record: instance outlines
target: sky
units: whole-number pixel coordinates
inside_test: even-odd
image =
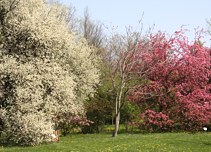
[[[171,34],[180,29],[182,25],[186,29],[188,29],[187,35],[190,39],[194,39],[195,28],[201,28],[208,29],[207,20],[211,19],[211,10],[210,8],[211,4],[211,0],[59,0],[66,5],[71,5],[75,7],[77,16],[83,16],[85,7],[88,7],[89,12],[92,19],[99,22],[103,23],[106,27],[110,28],[115,27],[119,33],[125,33],[126,27],[131,26],[135,29],[137,28],[139,20],[143,17],[142,21],[144,30],[148,31],[149,27],[154,27],[154,32],[160,30]],[[206,45],[211,46],[211,36],[208,36],[203,39],[206,41]]]

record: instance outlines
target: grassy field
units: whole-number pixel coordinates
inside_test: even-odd
[[[60,143],[55,143],[43,145],[32,147],[6,147],[0,146],[0,152],[211,152],[211,133],[199,133],[195,134],[183,133],[165,133],[143,134],[119,134],[119,136],[115,138],[111,138],[111,134],[102,133],[104,134],[76,134],[64,137],[61,137]]]

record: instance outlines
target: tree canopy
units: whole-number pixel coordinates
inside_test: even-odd
[[[95,87],[99,81],[98,58],[96,55],[95,50],[90,47],[85,40],[77,38],[74,34],[69,31],[67,18],[69,9],[55,2],[48,3],[44,0],[0,0],[0,31],[1,35],[0,70],[0,90],[1,94],[0,107],[1,118],[3,122],[3,128],[2,135],[5,142],[24,144],[38,144],[42,142],[51,140],[51,136],[55,123],[54,119],[58,114],[65,113],[69,113],[73,115],[83,114],[83,102],[87,97],[95,91]]]
[[[188,130],[197,130],[202,128],[206,123],[210,123],[211,117],[211,106],[210,101],[211,97],[210,72],[210,49],[197,42],[189,43],[187,39],[182,32],[176,32],[173,36],[169,38],[161,32],[154,34],[150,34],[147,43],[140,43],[138,50],[131,61],[134,63],[131,67],[131,72],[139,76],[140,78],[146,80],[142,83],[134,86],[134,87],[131,91],[130,99],[139,104],[142,108],[142,114],[143,126],[151,130],[167,130],[177,126],[179,129]]]

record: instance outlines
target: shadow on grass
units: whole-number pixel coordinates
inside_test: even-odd
[[[37,146],[44,145],[48,145],[53,143],[55,142],[44,142],[40,144],[36,145],[26,145],[14,144],[7,142],[9,143],[0,143],[0,147],[7,147],[5,148],[17,147],[24,148]],[[0,140],[1,142],[1,138]]]
[[[203,142],[203,144],[207,146],[211,146],[211,142]]]

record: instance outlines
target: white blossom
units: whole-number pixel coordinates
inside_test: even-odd
[[[4,18],[4,24],[0,26],[0,35],[2,35],[2,40],[3,44],[0,49],[0,96],[2,100],[0,107],[1,118],[3,119],[4,125],[2,136],[6,140],[20,144],[38,144],[51,139],[53,121],[52,118],[59,113],[66,113],[79,114],[83,113],[83,102],[89,94],[95,93],[95,86],[99,81],[98,58],[95,54],[95,51],[89,46],[85,40],[76,39],[74,35],[69,30],[66,20],[68,12],[67,8],[56,3],[49,4],[42,0],[1,0],[0,6],[8,11]],[[11,88],[5,87],[6,83],[10,83]]]

